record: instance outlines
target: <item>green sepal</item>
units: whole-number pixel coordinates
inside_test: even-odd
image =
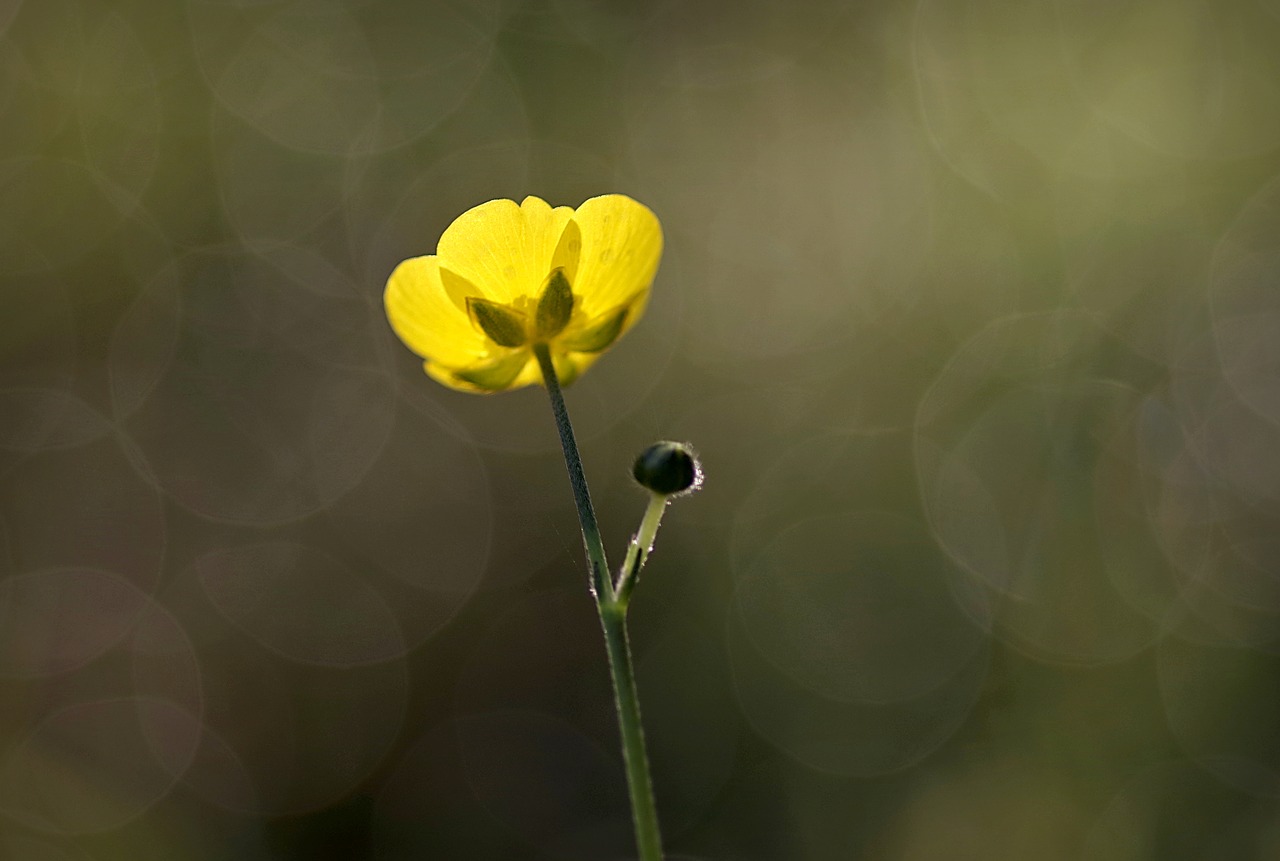
[[[525,366],[529,357],[526,351],[522,351],[484,365],[453,371],[453,376],[460,380],[485,391],[493,392],[505,390],[514,382]]]
[[[552,272],[539,298],[536,310],[536,330],[538,339],[547,339],[559,334],[569,322],[574,304],[574,298],[571,287],[563,269],[558,268]]]
[[[468,297],[466,301],[469,315],[474,324],[498,346],[511,348],[524,345],[527,341],[526,315],[498,303],[476,297]]]
[[[594,353],[604,351],[618,339],[631,309],[625,307],[620,310],[595,322],[579,332],[562,339],[558,343],[563,349],[575,352]]]

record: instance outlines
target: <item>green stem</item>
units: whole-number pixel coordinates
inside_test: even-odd
[[[626,607],[640,571],[645,564],[652,549],[662,516],[669,500],[668,496],[658,493],[651,493],[650,501],[638,530],[631,542],[616,584],[617,602]]]
[[[626,623],[626,605],[617,599],[610,579],[603,545],[570,421],[547,345],[537,344],[534,349],[551,402],[577,507],[591,572],[591,584],[604,634],[609,667],[613,685],[637,844],[640,861],[662,861],[661,838],[649,771]]]
[[[544,344],[538,344],[533,349],[539,362],[557,426],[579,518],[590,569],[590,587],[599,604],[607,600],[612,601],[614,595],[604,548],[572,427],[548,347]]]
[[[612,602],[599,608],[615,695],[636,840],[640,861],[663,861],[659,824],[651,782],[626,624],[626,608]]]

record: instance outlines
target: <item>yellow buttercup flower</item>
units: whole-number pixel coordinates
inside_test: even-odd
[[[389,277],[384,297],[387,319],[403,343],[425,360],[425,371],[441,383],[466,392],[498,392],[544,382],[533,348],[545,343],[562,386],[572,382],[641,318],[663,249],[660,222],[648,208],[626,196],[614,194],[591,198],[576,209],[551,206],[537,197],[486,202],[457,217],[440,238],[436,254],[404,260]]]

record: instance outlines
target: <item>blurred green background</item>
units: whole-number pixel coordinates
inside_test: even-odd
[[[672,859],[1272,859],[1280,856],[1280,9],[1274,0],[887,0],[880,2],[590,2],[575,0],[5,0],[0,3],[0,858],[33,861],[344,859],[627,859],[632,845],[604,658],[553,423],[542,390],[479,398],[440,388],[391,334],[380,307],[384,281],[399,259],[427,253],[455,216],[488,198],[537,195],[559,206],[622,191],[658,212],[668,244],[646,319],[568,394],[606,539],[617,560],[645,505],[627,475],[634,454],[659,437],[692,441],[704,457],[706,489],[672,507],[630,613],[659,804]]]

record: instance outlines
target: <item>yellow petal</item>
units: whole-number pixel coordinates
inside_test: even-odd
[[[656,217],[648,208],[626,196],[614,194],[588,199],[574,212],[573,219],[581,233],[581,251],[573,287],[586,318],[597,319],[617,310],[625,304],[632,303],[623,331],[630,327],[640,316],[646,303],[648,290],[656,274],[663,247],[661,227]]]
[[[443,266],[475,285],[484,297],[511,306],[518,297],[536,298],[550,271],[557,246],[572,213],[568,207],[553,208],[537,197],[527,197],[519,206],[513,200],[494,200],[473,208],[457,218],[444,233],[438,244],[438,256]]]
[[[514,389],[534,385],[542,385],[542,378],[537,359],[532,356],[519,376],[513,382],[509,388]]]
[[[454,367],[470,365],[487,355],[489,348],[485,336],[473,326],[464,309],[449,294],[442,280],[437,256],[424,256],[403,261],[393,272],[388,281],[384,295],[384,303],[388,319],[393,329],[406,346],[422,358]]]

